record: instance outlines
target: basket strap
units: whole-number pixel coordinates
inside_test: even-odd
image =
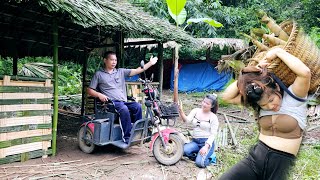
[[[308,99],[304,99],[296,96],[290,91],[288,89],[284,84],[275,74],[271,73],[270,73],[272,77],[277,83],[281,88],[282,89],[286,92],[293,98],[301,102],[306,102],[307,100]]]

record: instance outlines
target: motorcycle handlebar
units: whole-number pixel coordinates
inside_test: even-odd
[[[144,83],[143,84],[152,82],[149,80],[144,80],[140,78],[136,81],[140,82]]]

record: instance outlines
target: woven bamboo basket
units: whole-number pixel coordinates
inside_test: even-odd
[[[320,50],[312,40],[306,35],[304,33],[301,28],[299,28],[296,22],[287,20],[281,23],[280,26],[289,36],[287,42],[282,48],[293,55],[300,59],[304,64],[310,68],[312,74],[310,87],[309,92],[311,95],[315,92],[320,84]],[[273,60],[272,65],[270,69],[276,75],[283,81],[285,85],[289,86],[293,83],[296,77],[295,73],[292,72],[285,63],[281,61],[282,60],[278,58]],[[264,55],[266,51],[262,52],[259,52],[259,48],[252,58],[254,60],[260,59]],[[254,62],[250,62],[251,64],[255,64]]]

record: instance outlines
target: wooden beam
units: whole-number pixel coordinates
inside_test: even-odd
[[[28,77],[24,76],[10,76],[10,79],[13,80],[20,80],[31,81],[44,82],[48,79],[44,78]],[[5,78],[3,77],[8,75],[6,75],[0,75],[0,79],[1,79]]]
[[[21,117],[13,117],[0,119],[0,127],[18,126],[21,125],[40,124],[48,124],[52,122],[52,117],[48,115],[41,115],[37,116]]]
[[[14,139],[15,140],[4,141],[0,142],[0,148],[4,148],[13,146],[18,145],[31,143],[36,142],[44,141],[48,141],[52,139],[52,136],[50,135],[46,135],[42,136],[37,136],[24,138]]]
[[[15,104],[13,105],[0,105],[0,112],[5,112],[20,111],[37,110],[50,110],[51,108],[51,104]]]
[[[153,44],[158,44],[158,41],[154,40],[151,40],[147,41],[142,41],[132,42],[128,42],[124,43],[124,46],[136,45],[140,45]]]
[[[13,75],[17,75],[18,71],[18,56],[16,53],[13,58]]]
[[[120,60],[121,64],[122,69],[123,68],[125,67],[124,56],[124,34],[122,30],[119,32],[119,55],[121,62]]]
[[[53,88],[51,87],[40,87],[24,86],[0,86],[0,93],[33,93],[31,92],[38,93],[51,93],[53,92]]]
[[[19,39],[19,41],[29,42],[42,44],[43,45],[50,46],[52,45],[46,42],[36,41],[36,40],[21,38],[23,39]],[[58,48],[68,49],[71,50],[75,50],[81,52],[85,51],[83,50],[85,49],[77,49],[72,47],[64,46],[58,46]],[[0,37],[8,39],[10,39],[14,40],[14,38],[13,37],[5,36],[0,36]]]
[[[47,98],[49,99],[0,99],[0,105],[14,105],[31,104],[52,104],[52,99],[50,98],[51,99]],[[0,94],[1,96],[1,92]]]
[[[83,117],[85,110],[85,105],[86,89],[86,82],[87,66],[88,57],[88,53],[86,50],[86,57],[83,64],[82,75],[82,94],[81,109],[81,114]]]
[[[0,119],[5,118],[22,117],[34,116],[38,116],[39,114],[39,116],[52,115],[53,111],[51,110],[31,110],[27,111],[18,111],[4,112],[0,112]]]
[[[21,154],[17,154],[5,157],[5,158],[0,159],[0,164],[5,164],[14,162],[19,161],[25,161],[29,159],[35,158],[42,157],[46,155],[52,154],[52,149],[47,149],[49,150],[38,150],[30,152],[23,153]]]
[[[41,142],[35,142],[27,144],[23,144],[10,147],[2,149],[0,149],[0,158],[3,158],[7,156],[17,154],[33,151],[41,149],[44,150],[48,150],[49,147],[51,147],[51,145],[50,141],[43,141]]]
[[[159,67],[159,86],[158,90],[159,88],[160,100],[162,96],[163,84],[163,72],[164,68],[163,61],[163,45],[162,43],[158,43],[158,59],[159,63],[158,61]]]
[[[1,133],[0,136],[0,141],[6,141],[20,138],[24,138],[36,136],[40,136],[47,135],[51,134],[52,130],[50,129],[37,129],[35,130],[19,131],[15,132]]]

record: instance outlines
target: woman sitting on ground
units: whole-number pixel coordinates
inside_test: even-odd
[[[194,126],[193,133],[193,137],[192,142],[188,143],[184,145],[184,155],[193,160],[195,160],[196,166],[203,168],[210,164],[210,157],[214,151],[214,139],[217,133],[218,128],[219,124],[218,119],[215,113],[217,112],[218,107],[217,96],[210,94],[211,95],[206,95],[201,104],[201,108],[196,108],[191,111],[187,117],[182,108],[182,103],[179,107],[180,116],[184,122],[190,123]]]
[[[260,130],[259,135],[259,141],[250,151],[247,157],[232,167],[230,170],[220,177],[220,179],[227,180],[254,180],[275,179],[279,180],[286,179],[290,168],[293,166],[295,158],[299,150],[301,144],[303,131],[306,127],[307,107],[307,103],[302,101],[307,99],[311,76],[310,69],[304,63],[294,56],[280,48],[275,48],[268,51],[266,55],[266,59],[262,61],[255,67],[247,67],[242,70],[239,79],[229,86],[225,91],[222,98],[229,103],[240,104],[251,107],[256,111]],[[277,83],[275,77],[270,74],[266,69],[270,62],[277,57],[281,59],[296,75],[294,82],[288,88],[288,93],[279,87],[280,83]]]

